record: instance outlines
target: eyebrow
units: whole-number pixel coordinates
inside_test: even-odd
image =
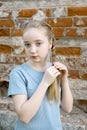
[[[42,42],[42,40],[37,40],[34,42]]]
[[[42,40],[36,40],[33,42],[42,42]],[[24,43],[28,43],[31,44],[31,42],[29,41],[24,41]]]

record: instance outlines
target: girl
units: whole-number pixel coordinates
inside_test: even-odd
[[[10,75],[10,80],[9,85],[8,96],[12,96],[13,101],[18,118],[16,122],[15,130],[62,130],[62,127],[60,117],[60,104],[62,108],[62,109],[67,112],[71,112],[73,104],[73,100],[71,92],[69,87],[68,80],[68,71],[66,66],[58,62],[50,63],[47,59],[49,50],[52,48],[53,36],[53,32],[50,26],[43,22],[36,21],[34,20],[30,20],[28,24],[26,26],[23,33],[23,39],[25,47],[26,57],[27,55],[27,61],[21,65],[18,66],[13,69]],[[59,102],[58,98],[54,98],[54,96],[51,95],[50,99],[49,96],[49,88],[53,87],[52,84],[53,84],[55,80],[60,74],[61,80],[61,89],[62,93],[61,102]],[[56,93],[56,97],[58,94],[56,90],[53,94]]]

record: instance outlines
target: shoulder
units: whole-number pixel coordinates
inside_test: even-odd
[[[11,74],[17,72],[18,72],[23,68],[21,66],[23,65],[19,65],[15,66],[11,71]]]
[[[19,76],[17,75],[21,76],[25,75],[25,72],[22,66],[23,66],[24,62],[23,64],[15,66],[11,71],[10,74],[10,76]]]
[[[26,72],[22,66],[23,64],[19,65],[18,65],[14,68],[13,69],[10,73],[9,77],[10,83],[12,81],[13,83],[13,81],[17,83],[18,82],[20,81],[22,84],[27,82],[28,77],[27,79],[28,76]]]

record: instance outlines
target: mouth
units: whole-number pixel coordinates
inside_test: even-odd
[[[34,59],[38,58],[38,56],[31,56],[32,59]]]

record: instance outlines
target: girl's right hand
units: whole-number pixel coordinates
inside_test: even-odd
[[[43,79],[42,80],[42,81],[45,85],[49,87],[54,81],[59,74],[60,76],[60,72],[53,66],[50,67],[46,69]]]

